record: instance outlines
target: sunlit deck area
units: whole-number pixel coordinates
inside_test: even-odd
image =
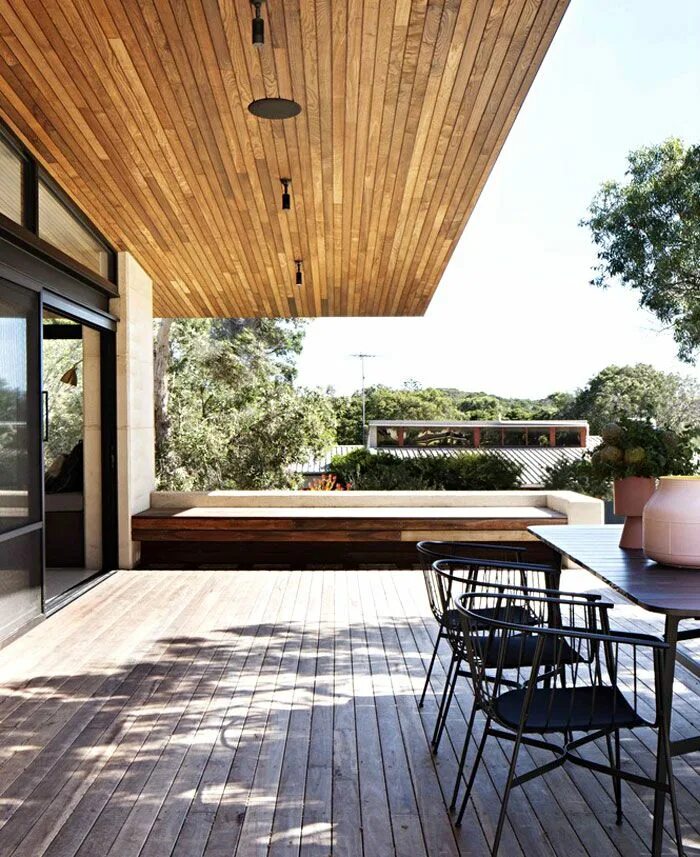
[[[121,571],[0,652],[0,856],[225,857],[256,854],[367,857],[486,856],[499,806],[496,794],[506,775],[506,754],[494,740],[461,829],[454,828],[447,809],[471,698],[465,682],[460,685],[458,704],[450,709],[447,736],[435,758],[428,747],[447,660],[434,672],[434,686],[422,710],[417,704],[435,632],[419,571]],[[635,857],[649,852],[652,794],[635,786],[624,786],[624,825],[617,827],[610,783],[587,770],[565,766],[513,793],[502,854],[512,857]],[[697,792],[700,753],[675,759],[686,854],[700,856],[700,797]],[[682,667],[678,668],[673,733],[679,738],[698,730],[700,682]],[[654,735],[623,733],[623,763],[631,770],[653,774]],[[619,626],[649,629],[650,623],[637,609],[620,603],[614,610]],[[583,572],[566,572],[567,585],[596,588],[596,581]],[[522,761],[545,761],[541,751],[527,750]],[[669,836],[663,854],[676,853]]]

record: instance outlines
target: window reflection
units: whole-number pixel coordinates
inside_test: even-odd
[[[6,286],[0,285],[0,533],[25,525],[38,518],[38,497],[35,488],[34,462],[31,453],[36,426],[32,425],[30,410],[34,410],[29,394],[30,364],[34,359],[28,354],[29,326],[32,316],[32,307],[29,298],[25,299]]]
[[[104,277],[108,278],[108,251],[89,229],[70,211],[44,182],[39,181],[39,226],[38,235],[71,258]]]
[[[551,426],[523,425],[514,426],[506,424],[488,425],[476,423],[476,425],[454,426],[376,426],[376,445],[380,448],[394,448],[398,447],[417,448],[457,448],[472,449],[477,447],[492,448],[512,447],[517,448],[533,447],[540,448],[550,447],[554,444],[558,447],[581,447],[581,429]]]
[[[0,213],[18,223],[22,223],[22,170],[23,162],[19,154],[0,137]]]

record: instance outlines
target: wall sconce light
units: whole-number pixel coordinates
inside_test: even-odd
[[[295,280],[297,286],[301,286],[303,284],[302,267],[302,260],[295,260],[296,269],[296,273]]]

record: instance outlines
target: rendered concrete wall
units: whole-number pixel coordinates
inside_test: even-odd
[[[129,253],[121,252],[118,261],[118,281],[120,297],[110,302],[110,309],[119,319],[117,330],[117,443],[119,494],[119,563],[121,568],[132,568],[139,561],[139,545],[131,540],[131,515],[149,508],[151,492],[155,489],[155,444],[153,378],[153,337],[152,280]]]
[[[566,515],[570,524],[603,524],[604,502],[594,498],[568,491],[555,491],[516,490],[512,491],[356,491],[342,492],[268,491],[156,492],[151,495],[151,508],[185,509],[222,507],[233,508],[342,508],[440,507],[444,508],[533,507],[549,508]]]

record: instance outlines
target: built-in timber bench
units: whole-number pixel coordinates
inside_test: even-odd
[[[219,491],[206,493],[180,492],[156,492],[151,495],[151,508],[132,517],[132,538],[141,545],[142,567],[225,566],[229,567],[286,566],[292,567],[337,566],[355,567],[380,564],[405,565],[416,563],[415,542],[425,539],[484,541],[528,545],[531,560],[546,559],[547,549],[526,530],[531,525],[592,524],[603,523],[603,503],[598,500],[568,491],[522,491],[494,492],[326,492],[284,491],[255,492]]]

